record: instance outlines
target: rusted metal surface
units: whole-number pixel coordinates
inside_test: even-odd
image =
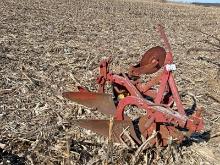
[[[137,138],[132,121],[130,120],[114,120],[112,130],[112,138],[113,142],[119,143],[123,142],[121,140],[121,136],[122,132],[126,129],[128,129],[130,133],[130,135],[137,143],[141,143],[140,139],[138,138]],[[78,120],[77,119],[76,124],[83,128],[89,129],[90,130],[96,133],[104,136],[107,137],[109,136],[109,127],[110,121],[108,120]],[[126,138],[125,136],[124,138]]]
[[[112,137],[115,142],[120,142],[124,144],[127,139],[131,140],[138,145],[142,144],[144,140],[140,137],[145,137],[145,140],[152,135],[155,131],[158,132],[157,136],[150,142],[152,145],[167,146],[172,141],[179,144],[188,136],[195,132],[199,132],[203,130],[204,124],[202,117],[202,113],[203,109],[198,109],[190,116],[186,115],[173,75],[173,71],[175,71],[176,67],[173,63],[173,56],[169,42],[163,28],[160,24],[157,29],[164,43],[165,49],[159,46],[151,48],[146,52],[138,65],[130,68],[130,70],[126,73],[115,74],[109,71],[109,65],[113,58],[101,61],[100,66],[100,74],[96,81],[99,85],[98,93],[90,92],[85,88],[79,87],[79,92],[67,92],[63,94],[64,97],[83,105],[97,110],[108,116],[114,116],[114,123],[112,129]],[[79,126],[93,131],[101,135],[108,137],[109,133],[109,120],[91,120],[78,120],[77,122]],[[126,107],[131,105],[146,110],[146,115],[139,116],[139,119],[132,121],[124,112]],[[149,74],[157,72],[159,71],[158,75],[152,78],[147,82],[141,82],[140,76],[143,74]],[[113,95],[105,94],[105,87],[107,82],[112,85],[112,91]],[[124,132],[129,130],[129,133]]]
[[[88,107],[93,109],[94,110],[98,110],[98,111],[107,115],[114,115],[116,108],[111,95],[102,93],[84,92],[65,92],[64,94],[63,92],[63,97],[64,97],[75,102],[79,104],[81,104]]]
[[[131,68],[130,75],[135,76],[140,76],[142,74],[150,74],[155,72],[159,70],[163,65],[165,61],[166,56],[166,52],[165,49],[159,46],[149,49],[145,54],[144,54],[139,64],[138,65]]]
[[[158,69],[152,72],[154,72],[159,70],[163,65],[165,60],[166,54],[166,52],[164,48],[159,46],[155,46],[157,47],[154,47],[150,49],[145,53],[140,62],[140,66],[144,66],[149,64],[153,62],[154,61],[158,61],[158,66],[155,68]]]

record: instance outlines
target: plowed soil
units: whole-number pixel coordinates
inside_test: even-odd
[[[197,107],[204,107],[205,111],[203,115],[206,127],[205,132],[194,136],[185,142],[183,146],[172,146],[159,154],[153,149],[144,152],[136,158],[136,164],[185,164],[220,164],[220,139],[219,135],[220,115],[220,8],[168,3],[158,1],[130,0],[62,0],[57,1],[45,0],[36,1],[32,0],[21,1],[17,0],[1,0],[0,5],[0,164],[101,164],[105,161],[106,149],[106,140],[102,137],[91,132],[75,126],[73,120],[77,118],[106,118],[98,112],[92,112],[86,108],[68,101],[62,97],[62,91],[75,90],[77,85],[87,86],[91,91],[96,91],[95,81],[98,71],[99,60],[112,55],[113,59],[111,68],[115,73],[126,72],[130,65],[136,64],[146,50],[154,46],[162,45],[158,34],[154,28],[158,23],[163,25],[169,38],[173,52],[176,66],[175,77],[181,97],[187,107],[191,107],[196,100]],[[112,164],[131,164],[135,162],[132,156],[134,152],[119,145],[113,145],[113,153]]]

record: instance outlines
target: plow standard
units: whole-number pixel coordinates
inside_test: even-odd
[[[148,139],[151,146],[166,146],[171,142],[180,143],[187,137],[191,136],[193,133],[202,131],[204,128],[204,124],[201,115],[203,108],[196,108],[192,114],[187,114],[182,104],[174,78],[173,73],[176,69],[173,59],[171,48],[162,26],[158,24],[157,29],[164,43],[164,48],[159,46],[149,49],[143,56],[139,64],[131,67],[127,73],[122,73],[116,74],[109,71],[109,66],[113,58],[102,60],[100,64],[100,74],[97,79],[99,87],[97,92],[91,92],[85,87],[78,87],[79,91],[77,92],[67,92],[63,93],[64,97],[80,104],[98,111],[108,116],[114,116],[111,137],[114,143],[133,144],[141,145]],[[77,120],[76,122],[80,127],[85,128],[104,136],[109,137],[110,120],[99,120],[89,119],[87,120]],[[146,111],[146,113],[133,120],[124,112],[127,106],[133,106]],[[158,74],[146,82],[141,82],[141,76],[153,74]],[[111,95],[106,93],[106,88],[107,84],[111,84],[112,89]],[[149,139],[155,133],[156,133],[154,137]]]

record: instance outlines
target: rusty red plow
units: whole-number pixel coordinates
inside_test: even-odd
[[[156,132],[156,136],[150,139],[149,143],[153,146],[167,146],[171,141],[179,144],[193,133],[202,131],[204,127],[203,119],[201,118],[202,108],[196,108],[193,114],[187,115],[180,98],[174,78],[173,73],[176,69],[176,66],[173,62],[173,55],[169,43],[162,26],[158,25],[157,29],[164,43],[164,48],[159,46],[149,49],[143,56],[139,64],[131,67],[127,73],[116,74],[109,71],[109,66],[111,62],[111,58],[102,60],[100,64],[100,74],[97,79],[99,87],[97,92],[90,92],[84,87],[78,87],[79,91],[77,92],[67,92],[63,93],[63,96],[77,103],[98,111],[108,116],[114,116],[114,121],[112,129],[112,139],[114,142],[126,144],[129,140],[138,145],[142,144]],[[107,137],[109,136],[109,120],[89,120],[77,120],[77,124],[82,127],[90,130]],[[134,106],[146,112],[137,119],[133,120],[125,113],[125,109],[130,106]],[[155,76],[146,82],[141,82],[141,76],[153,74],[157,76]],[[110,95],[106,93],[106,85],[110,83],[112,91]]]

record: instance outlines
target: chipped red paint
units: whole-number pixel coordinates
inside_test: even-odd
[[[164,48],[158,46],[151,49],[145,53],[140,63],[136,66],[130,69],[129,73],[114,74],[110,72],[108,67],[112,59],[100,61],[100,74],[96,81],[99,85],[98,93],[90,92],[85,88],[79,88],[79,92],[67,92],[63,94],[63,96],[78,103],[97,110],[107,115],[114,116],[113,136],[114,142],[121,142],[123,132],[128,126],[132,138],[139,146],[142,142],[139,133],[147,139],[154,131],[158,132],[157,137],[151,141],[152,145],[158,144],[161,146],[166,146],[169,142],[171,138],[175,139],[176,143],[180,143],[184,140],[186,135],[191,135],[192,133],[202,131],[204,128],[204,123],[201,116],[203,109],[197,109],[192,116],[187,116],[180,98],[176,84],[173,75],[173,71],[176,67],[173,63],[173,57],[170,45],[162,26],[160,24],[157,29],[164,42],[164,46],[168,52],[166,52]],[[104,136],[108,136],[109,122],[108,120],[78,120],[78,123],[81,127],[89,129]],[[138,122],[136,125],[124,114],[125,106],[132,105],[142,109],[146,110],[146,115],[140,117]],[[159,74],[144,84],[140,80],[140,76],[143,74],[150,74],[159,71],[160,68],[163,68]],[[107,82],[111,84],[113,88],[113,96],[105,93],[105,87]],[[184,128],[186,131],[182,132]]]

